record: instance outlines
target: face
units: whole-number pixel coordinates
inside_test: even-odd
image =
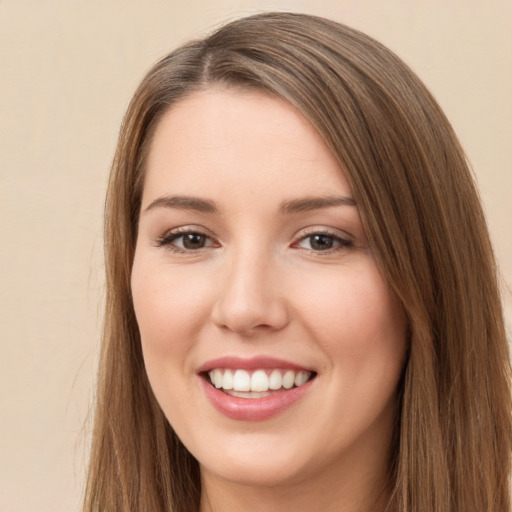
[[[199,461],[203,477],[255,485],[279,485],[385,466],[396,410],[396,393],[405,355],[405,323],[402,309],[382,278],[368,242],[348,181],[336,159],[309,123],[287,103],[258,92],[238,92],[216,89],[196,93],[173,106],[160,120],[149,151],[132,280],[132,291],[147,373],[158,402],[182,442]]]

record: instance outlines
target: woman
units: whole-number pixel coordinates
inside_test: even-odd
[[[96,414],[85,510],[161,511],[272,510],[509,511],[510,425],[509,358],[493,257],[482,209],[461,148],[443,113],[417,77],[389,50],[361,33],[327,20],[299,14],[269,13],[234,21],[205,39],[188,44],[163,59],[147,74],[130,104],[120,136],[109,185],[106,208],[107,305]]]

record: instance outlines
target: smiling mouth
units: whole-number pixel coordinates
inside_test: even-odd
[[[204,373],[205,378],[212,386],[228,395],[236,397],[252,399],[263,398],[277,393],[286,391],[303,385],[315,377],[317,373],[305,370],[259,369],[252,370],[219,368],[216,368]]]

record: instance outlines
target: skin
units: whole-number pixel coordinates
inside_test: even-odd
[[[356,204],[341,204],[283,213],[283,203],[314,197],[352,197],[350,186],[339,163],[309,123],[289,104],[260,92],[213,89],[197,92],[176,104],[160,119],[149,151],[132,280],[132,291],[147,372],[157,400],[181,440],[200,463],[203,493],[200,511],[383,511],[389,494],[386,482],[391,439],[396,413],[396,392],[406,353],[406,330],[403,309],[385,283],[370,249]],[[263,421],[241,421],[228,418],[213,407],[200,384],[197,368],[211,359],[226,356],[250,357],[262,355],[276,357],[314,370],[317,374],[305,396],[276,416]],[[164,202],[163,196],[197,197],[216,205],[215,213]],[[202,233],[191,250],[182,232]],[[313,233],[323,233],[323,246],[314,245]]]

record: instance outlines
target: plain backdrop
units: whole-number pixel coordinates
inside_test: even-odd
[[[0,487],[0,512],[68,512],[78,510],[83,486],[103,303],[102,210],[107,176],[122,115],[137,84],[151,64],[179,44],[206,33],[224,21],[264,10],[292,10],[326,16],[361,29],[393,49],[415,70],[433,92],[456,129],[475,171],[504,278],[504,292],[509,326],[511,317],[512,249],[511,208],[512,176],[512,2],[508,0],[297,0],[282,1],[218,0],[212,1],[100,0],[0,0]]]

